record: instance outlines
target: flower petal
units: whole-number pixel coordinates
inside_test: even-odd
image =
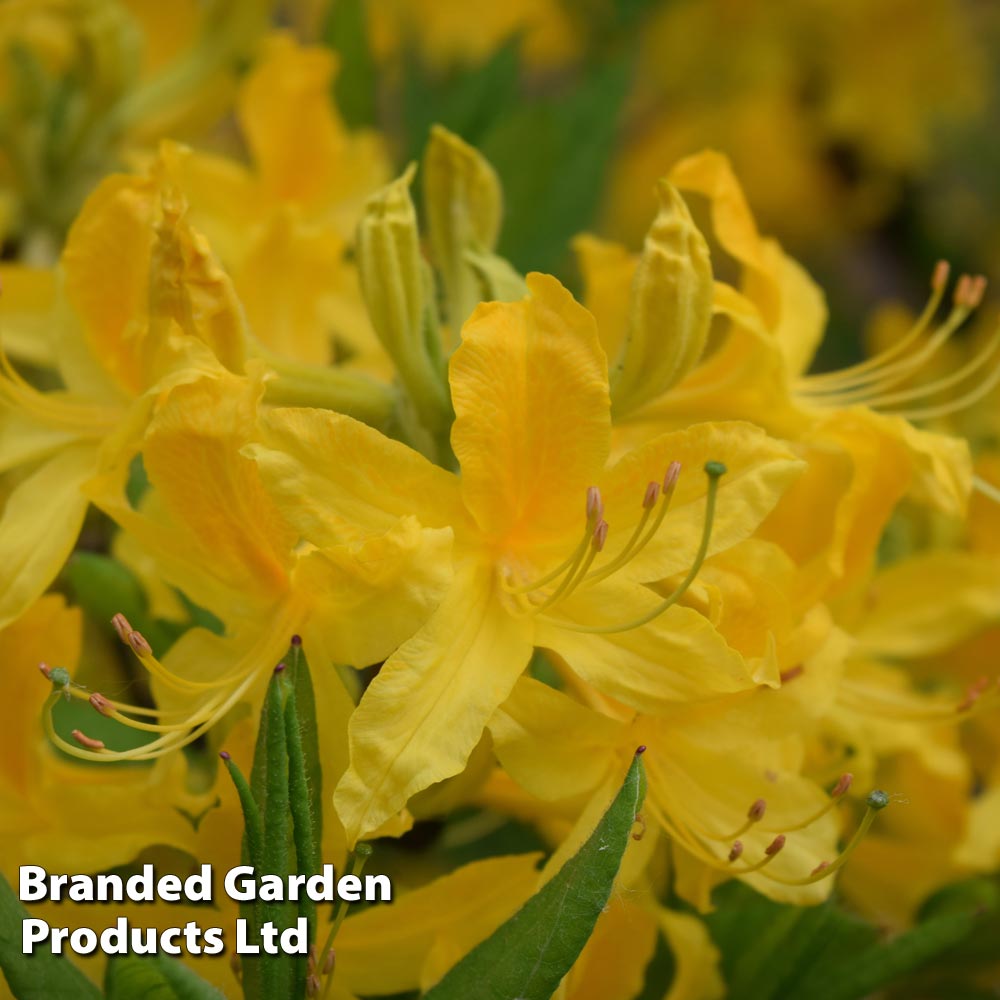
[[[16,486],[7,498],[0,521],[0,565],[3,569],[5,583],[0,598],[0,629],[22,615],[48,587],[73,549],[88,505],[81,486],[94,474],[97,458],[96,448],[88,444],[67,446],[49,458]]]
[[[495,709],[507,696],[532,655],[530,623],[510,617],[497,598],[491,572],[485,567],[466,566],[457,576],[449,594],[429,622],[385,663],[362,699],[350,722],[351,767],[336,789],[334,802],[352,844],[399,811],[413,794],[461,771]]]
[[[534,273],[526,278],[531,295],[521,302],[481,304],[462,330],[462,343],[451,359],[450,378],[456,417],[451,444],[461,465],[463,498],[484,533],[495,540],[513,545],[529,545],[577,534],[583,518],[586,489],[596,482],[609,450],[610,425],[606,359],[599,342],[593,317],[553,278]]]
[[[266,411],[261,418],[263,444],[245,449],[258,465],[262,479],[289,521],[310,541],[322,548],[369,534],[383,534],[401,517],[414,514],[426,527],[461,526],[467,519],[455,477],[426,460],[416,451],[351,418],[325,410],[285,408]]]

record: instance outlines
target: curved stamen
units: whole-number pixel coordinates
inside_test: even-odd
[[[714,521],[716,501],[719,480],[726,470],[724,463],[709,461],[704,467],[709,480],[706,496],[706,507],[701,540],[693,562],[686,576],[678,586],[670,595],[639,618],[619,625],[605,626],[590,626],[561,621],[557,623],[563,627],[586,634],[608,634],[632,630],[648,623],[661,615],[680,600],[694,581],[707,555]]]
[[[826,803],[806,819],[794,824],[786,824],[783,828],[787,831],[796,831],[805,829],[815,823],[835,807],[850,788],[853,781],[853,775],[845,772],[838,781]]]
[[[889,804],[891,796],[880,790],[870,792],[866,800],[867,808],[860,824],[848,844],[833,862],[821,862],[808,876],[796,879],[783,877],[772,873],[770,877],[781,884],[793,886],[809,885],[828,877],[844,866],[850,856],[861,842],[871,826],[877,814]]]
[[[802,381],[819,388],[829,385],[853,382],[856,378],[884,365],[901,354],[922,336],[940,307],[947,285],[950,269],[948,263],[942,260],[937,263],[932,276],[931,285],[932,293],[920,316],[905,336],[875,357],[841,370],[809,376]]]
[[[663,480],[662,491],[657,483],[649,482],[643,500],[643,513],[630,538],[619,554],[608,564],[590,574],[587,582],[597,582],[608,577],[630,561],[637,553],[643,549],[656,534],[668,511],[676,486],[681,469],[681,463],[674,461],[669,465]],[[655,520],[644,536],[643,532],[656,504],[658,494],[660,503]]]
[[[804,392],[815,404],[845,406],[856,403],[867,404],[874,394],[889,389],[906,379],[931,359],[952,336],[973,311],[985,289],[985,279],[973,279],[963,276],[956,289],[954,305],[948,316],[924,345],[911,355],[856,379],[851,383],[833,387],[812,387],[806,382],[803,387]]]

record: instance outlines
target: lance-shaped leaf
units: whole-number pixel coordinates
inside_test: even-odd
[[[580,954],[610,896],[644,794],[645,775],[638,751],[616,798],[588,840],[546,885],[504,924],[449,971],[442,980],[425,995],[425,1000],[548,1000]]]
[[[130,955],[111,959],[108,964],[104,983],[106,1000],[134,1000],[139,997],[152,998],[156,1000],[224,1000],[224,994],[178,961],[161,955],[142,957]]]
[[[320,869],[321,817],[321,779],[314,697],[308,665],[299,639],[295,636],[284,661],[272,679],[263,705],[250,783],[226,754],[222,755],[238,793],[244,815],[243,863],[253,866],[258,875],[315,874]],[[301,958],[283,955],[248,957],[243,962],[244,995],[250,1000],[275,996],[299,996],[304,994],[308,964]],[[279,931],[294,926],[297,916],[308,918],[311,943],[316,929],[316,906],[311,900],[275,902],[258,900],[241,904],[241,916],[248,921],[248,940],[257,942],[262,925],[271,922]]]
[[[47,945],[36,946],[30,956],[22,952],[22,921],[30,917],[4,876],[0,875],[0,968],[12,995],[19,1000],[100,1000],[101,992],[66,957],[54,955]]]

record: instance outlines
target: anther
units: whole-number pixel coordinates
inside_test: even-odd
[[[639,756],[645,753],[647,749],[646,745],[641,745],[635,749],[635,756]]]
[[[792,667],[784,671],[780,672],[779,677],[782,684],[785,684],[797,678],[803,674],[805,669],[804,664],[797,664]]]
[[[830,794],[832,798],[837,798],[845,794],[850,788],[853,781],[853,774],[845,772],[839,779],[836,785]]]
[[[752,804],[748,811],[747,816],[748,820],[754,823],[758,822],[764,817],[767,806],[766,800],[762,798],[757,798]]]
[[[737,840],[733,843],[728,856],[728,861],[731,863],[736,861],[742,856],[744,848],[742,841]]]
[[[941,293],[944,289],[948,281],[950,272],[950,264],[945,260],[939,260],[936,264],[932,274],[931,287],[932,291],[936,293]]]
[[[967,307],[972,287],[972,279],[967,275],[963,274],[958,278],[953,295],[953,302],[956,307],[961,308]]]
[[[323,974],[328,976],[333,972],[335,964],[335,950],[331,947],[327,952],[324,959],[323,968]]]
[[[659,497],[660,490],[660,486],[658,482],[651,481],[648,484],[643,498],[642,505],[644,509],[652,509],[655,505]]]
[[[82,746],[88,749],[95,750],[103,750],[105,746],[104,742],[87,736],[79,730],[73,730],[71,734],[74,739]]]
[[[141,633],[135,630],[131,630],[127,636],[127,643],[140,658],[151,656],[153,651],[149,643]]]
[[[231,760],[231,755],[228,751],[224,750],[219,750],[219,756],[223,761],[227,761]]]
[[[681,463],[675,460],[670,462],[666,471],[663,482],[663,488],[664,492],[671,492],[676,484],[681,470]]]
[[[975,310],[982,302],[987,286],[987,278],[983,275],[976,275],[972,280],[968,298],[968,307]]]
[[[634,823],[638,826],[638,829],[632,833],[632,839],[635,841],[641,841],[645,835],[647,827],[646,821],[644,817],[640,812],[635,817]]]
[[[108,699],[98,692],[93,692],[88,699],[91,706],[102,715],[109,716],[113,710],[113,707]]]
[[[123,614],[118,613],[110,620],[123,644],[129,645],[130,641],[129,637],[133,630],[131,625]]]
[[[592,544],[595,551],[598,552],[602,551],[606,543],[609,527],[608,522],[601,518],[595,527],[592,538]]]
[[[830,866],[830,862],[825,860],[821,862],[810,872],[810,876],[814,876],[818,875],[826,870]]]
[[[321,988],[321,983],[319,979],[315,974],[312,974],[307,977],[306,984],[306,997],[313,997],[318,996]]]
[[[595,486],[588,487],[586,498],[586,515],[589,523],[596,523],[603,515],[604,507],[599,488]]]
[[[45,662],[41,662],[38,664],[38,668],[42,674],[46,679],[51,680],[51,669]]]
[[[769,857],[772,857],[780,852],[783,848],[787,839],[784,834],[779,834],[765,849],[764,853]]]

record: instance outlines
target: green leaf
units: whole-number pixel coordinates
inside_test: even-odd
[[[589,73],[573,90],[529,104],[522,101],[497,121],[478,145],[501,177],[507,211],[497,252],[511,261],[520,273],[536,270],[557,273],[566,261],[568,243],[572,237],[589,226],[595,218],[615,141],[621,105],[627,93],[630,76],[630,61],[623,56]]]
[[[308,787],[310,809],[313,820],[315,844],[319,845],[322,841],[322,815],[323,811],[322,774],[314,692],[309,665],[300,642],[293,641],[286,658],[293,693],[305,775]],[[298,864],[300,872],[315,871],[300,857]]]
[[[143,634],[161,657],[175,637],[166,630],[149,614],[147,598],[139,581],[128,568],[109,556],[80,551],[74,554],[67,565],[66,575],[74,602],[80,606],[89,618],[105,626],[116,613],[124,614],[134,628]]]
[[[621,790],[589,839],[555,876],[512,917],[457,964],[426,995],[425,1000],[548,1000],[579,956],[609,898],[643,797],[644,771],[639,753],[635,755]]]
[[[338,0],[332,6],[326,25],[325,36],[326,44],[340,55],[340,67],[334,86],[335,100],[343,120],[351,129],[376,125],[377,71],[369,44],[363,0]]]
[[[100,1000],[102,994],[93,983],[64,956],[54,955],[47,945],[36,945],[32,955],[23,955],[21,941],[22,921],[30,917],[4,876],[0,875],[0,966],[13,996],[18,1000]]]
[[[402,163],[421,159],[432,125],[440,124],[461,136],[466,141],[478,146],[490,129],[518,108],[522,101],[518,85],[520,73],[520,39],[514,38],[500,46],[484,63],[474,67],[457,69],[442,78],[431,75],[412,50],[407,53],[400,96],[403,121],[406,131]]]
[[[157,955],[146,957],[126,956],[112,958],[108,964],[105,979],[105,991],[107,1000],[135,1000],[140,997],[144,1000],[219,1000],[225,996],[221,991],[202,979],[190,969],[169,957]]]
[[[778,1000],[791,996],[807,996],[812,1000],[859,1000],[926,967],[933,961],[965,948],[985,929],[984,943],[997,924],[997,897],[990,887],[977,886],[962,893],[949,893],[915,928],[885,941],[878,928],[843,910],[832,899],[819,906],[802,908],[776,903],[733,881],[716,892],[714,899],[715,909],[705,920],[721,953],[728,1000]]]

